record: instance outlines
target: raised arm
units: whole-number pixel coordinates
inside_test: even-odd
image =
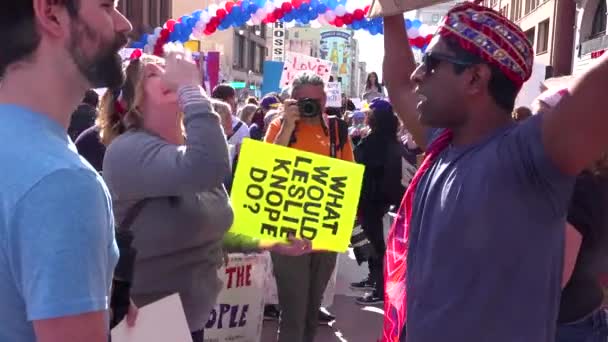
[[[542,130],[542,140],[546,151],[552,160],[561,171],[570,175],[575,175],[599,158],[601,154],[608,149],[608,98],[606,94],[608,87],[608,55],[604,55],[598,64],[594,66],[579,78],[570,90],[570,96],[565,96],[553,112],[547,114],[543,117]]]
[[[413,88],[413,84],[410,78],[416,67],[414,56],[408,38],[403,15],[384,17],[384,48],[383,79],[386,85],[387,93],[396,112],[412,135],[417,144],[423,149],[427,146],[427,135],[425,127],[419,121],[419,117],[416,107],[417,104],[415,98],[412,94]]]

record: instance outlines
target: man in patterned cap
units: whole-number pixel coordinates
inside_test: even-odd
[[[554,342],[564,253],[565,216],[575,175],[597,158],[608,143],[608,98],[604,93],[608,86],[608,64],[606,58],[581,79],[553,111],[535,116],[519,124],[512,123],[511,115],[516,97],[523,83],[530,78],[533,60],[532,47],[518,27],[496,12],[473,3],[463,3],[453,8],[442,22],[420,65],[416,69],[402,15],[385,18],[385,50],[384,71],[389,95],[397,112],[419,145],[426,150],[426,158],[409,187],[387,243],[384,341],[533,342]],[[563,131],[569,131],[568,139],[564,139]],[[407,338],[404,330],[407,321]]]

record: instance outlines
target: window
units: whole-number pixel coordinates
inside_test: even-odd
[[[513,0],[513,4],[511,16],[514,21],[515,19],[515,21],[520,19],[522,15],[522,0]]]
[[[547,52],[548,48],[549,38],[549,19],[544,20],[546,21],[541,22],[538,26],[537,52],[537,54],[539,54]]]
[[[528,41],[534,46],[535,36],[535,28],[532,28],[525,32],[525,35]]]
[[[248,62],[247,69],[254,71],[257,64],[256,61],[256,57],[258,54],[256,48],[257,43],[253,41],[249,41],[249,47],[247,52],[248,56]]]
[[[265,46],[259,46],[259,56],[258,60],[259,62],[258,71],[262,74],[264,70],[263,69],[264,62],[266,59],[267,50]]]
[[[526,15],[530,13],[532,8],[532,2],[535,0],[524,0],[525,2],[525,6],[524,15]]]
[[[246,46],[245,37],[239,34],[235,33],[233,57],[233,65],[235,68],[244,69],[245,67]]]
[[[593,38],[605,34],[607,26],[607,8],[605,0],[599,0],[599,2],[594,15],[591,33],[591,38]]]
[[[433,14],[432,17],[432,23],[434,24],[438,23],[441,18],[442,17],[438,14]]]

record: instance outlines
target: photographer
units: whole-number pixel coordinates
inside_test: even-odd
[[[348,128],[344,121],[335,117],[324,118],[326,99],[324,80],[316,75],[304,72],[293,81],[290,98],[284,102],[283,113],[271,123],[265,138],[266,142],[287,146],[296,149],[337,158],[348,161],[353,161],[352,146],[348,136]],[[282,310],[279,331],[279,342],[313,342],[319,321],[318,316],[323,294],[336,264],[336,253],[320,252],[295,257],[272,254],[272,258],[277,285],[279,304]]]

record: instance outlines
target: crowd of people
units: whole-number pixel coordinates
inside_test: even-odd
[[[205,91],[195,61],[180,45],[167,44],[164,58],[144,54],[123,63],[117,52],[125,46],[132,27],[111,1],[8,1],[0,6],[0,37],[9,48],[0,57],[0,161],[5,167],[0,183],[0,341],[108,341],[109,329],[125,319],[129,325],[137,325],[137,308],[179,293],[193,342],[203,342],[205,324],[222,286],[216,273],[228,252],[270,252],[280,305],[265,307],[265,317],[279,320],[278,342],[313,342],[319,325],[336,319],[321,306],[323,294],[336,265],[337,253],[313,250],[310,241],[291,235],[286,242],[271,243],[228,232],[233,220],[230,192],[244,138],[248,138],[365,165],[355,233],[351,242],[359,263],[368,262],[369,276],[350,287],[365,292],[355,301],[362,305],[384,304],[383,342],[433,342],[445,340],[476,342],[523,341],[594,342],[608,339],[608,321],[601,278],[608,268],[608,217],[604,214],[608,198],[607,115],[608,57],[604,57],[567,89],[548,89],[528,107],[515,108],[516,95],[531,75],[533,51],[521,29],[497,12],[471,2],[451,8],[419,65],[414,60],[402,15],[385,17],[384,89],[376,73],[370,73],[362,97],[370,106],[359,109],[344,95],[341,108],[328,108],[324,81],[312,72],[298,75],[286,93],[247,98],[241,104],[236,90],[226,83]],[[385,239],[383,218],[392,211],[396,221]],[[107,88],[101,100],[92,88]]]

